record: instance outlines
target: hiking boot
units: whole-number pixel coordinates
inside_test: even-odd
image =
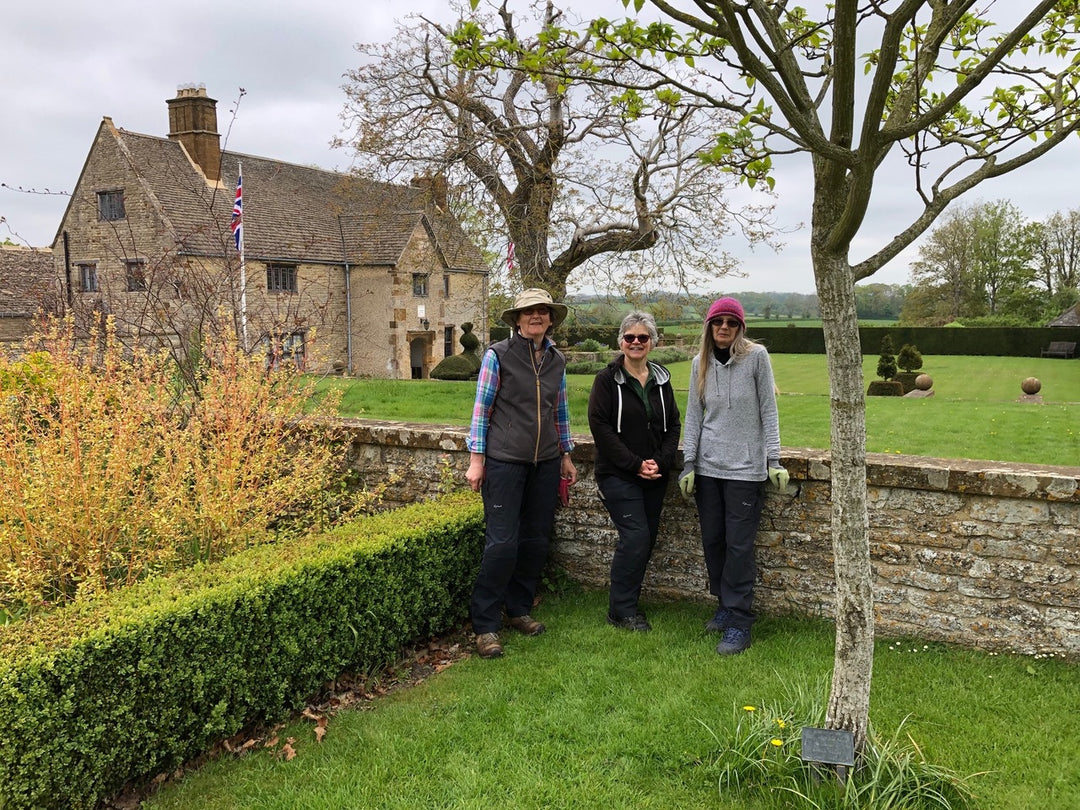
[[[503,649],[497,633],[492,632],[488,633],[478,634],[476,638],[476,646],[479,656],[483,658],[495,658],[503,655]]]
[[[616,617],[609,613],[607,617],[607,622],[612,625],[618,628],[633,631],[646,632],[652,629],[643,613],[638,613],[632,616]]]
[[[546,629],[545,625],[526,614],[526,615],[515,617],[510,617],[506,619],[506,624],[523,634],[527,636],[535,636],[543,633]]]
[[[708,621],[705,626],[705,632],[723,633],[731,619],[731,613],[727,608],[719,607],[716,612],[713,618]]]
[[[724,630],[722,639],[716,648],[716,652],[721,655],[734,655],[739,654],[751,646],[751,630],[734,627],[728,627]]]

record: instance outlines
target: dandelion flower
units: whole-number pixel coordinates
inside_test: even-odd
[[[743,706],[743,710],[749,712],[754,712],[756,709],[756,707],[749,705],[745,706]]]
[[[778,738],[774,738],[770,741],[773,746],[777,747],[781,747],[783,745],[783,741]]]
[[[778,718],[777,721],[779,728],[783,729],[786,728],[786,724],[784,720]]]

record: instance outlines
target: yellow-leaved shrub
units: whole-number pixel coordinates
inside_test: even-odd
[[[275,536],[274,528],[286,526],[289,534],[325,528],[328,511],[353,512],[356,501],[342,495],[330,510],[328,493],[342,493],[342,447],[333,440],[332,401],[305,412],[310,394],[293,367],[268,371],[263,357],[246,355],[234,341],[202,345],[196,368],[197,387],[185,382],[169,355],[123,344],[110,321],[88,335],[77,335],[71,321],[58,320],[44,327],[18,359],[0,356],[0,478],[5,484],[0,503],[0,608],[21,615],[141,580],[148,575],[215,559]]]

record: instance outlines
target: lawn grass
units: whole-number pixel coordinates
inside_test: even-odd
[[[1080,362],[1042,358],[933,356],[926,358],[924,371],[934,378],[934,396],[923,399],[872,397],[867,399],[867,450],[872,452],[1074,466],[1080,463]],[[468,382],[364,380],[329,378],[319,383],[323,388],[334,386],[343,389],[341,413],[346,416],[447,424],[468,425],[476,385]],[[824,355],[775,354],[771,356],[780,395],[778,399],[782,444],[787,447],[829,448],[829,384]],[[593,375],[569,375],[568,388],[572,430],[587,433],[587,402]],[[1021,380],[1032,375],[1042,380],[1043,405],[1017,402]],[[690,387],[689,361],[669,365],[682,410]],[[874,380],[877,356],[864,356],[864,379]]]
[[[716,760],[721,740],[729,739],[744,706],[785,705],[797,689],[825,695],[833,658],[833,627],[822,621],[764,618],[755,627],[754,647],[741,656],[724,659],[714,653],[716,639],[700,629],[711,609],[697,604],[645,604],[654,632],[634,635],[605,625],[606,594],[572,592],[543,603],[536,614],[550,625],[548,633],[536,638],[505,635],[506,657],[492,661],[469,657],[414,687],[377,700],[368,711],[344,711],[332,716],[324,741],[316,743],[311,722],[295,721],[279,732],[280,739],[295,738],[296,758],[285,762],[279,748],[211,762],[146,802],[146,808],[457,808],[698,808],[714,810],[778,810],[792,806],[784,794],[751,798],[718,794]],[[987,771],[972,782],[980,807],[989,810],[1080,807],[1080,768],[1077,764],[1075,719],[1080,713],[1080,669],[1061,660],[992,655],[941,645],[877,640],[870,722],[886,736],[902,724],[930,762],[963,776]]]

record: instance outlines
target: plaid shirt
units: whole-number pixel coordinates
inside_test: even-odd
[[[469,435],[467,439],[467,448],[474,453],[485,454],[490,415],[500,386],[500,374],[498,358],[493,350],[484,353],[478,377],[476,398],[474,404]],[[571,452],[574,446],[570,431],[565,371],[558,388],[556,414],[556,428],[559,438],[560,452],[565,453]],[[549,338],[545,338],[544,350],[555,345]]]

